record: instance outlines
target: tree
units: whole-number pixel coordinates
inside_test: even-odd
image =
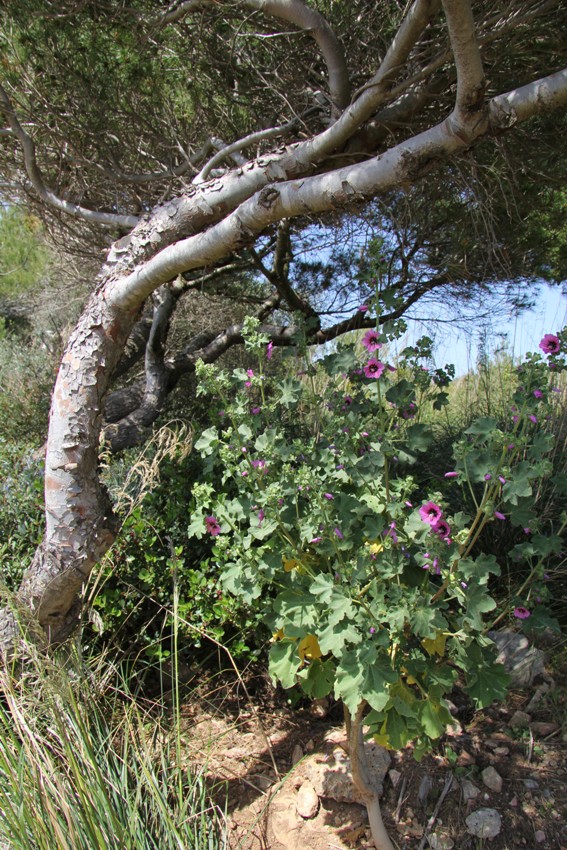
[[[118,8],[96,2],[18,2],[3,4],[4,55],[0,107],[5,117],[2,163],[7,193],[20,195],[67,234],[66,239],[92,254],[109,236],[113,240],[84,312],[68,342],[54,390],[46,455],[46,534],[19,591],[20,601],[32,609],[51,642],[62,640],[76,623],[81,585],[115,538],[116,523],[96,469],[105,400],[131,334],[145,333],[146,378],[141,400],[121,422],[122,429],[145,427],[144,410],[158,410],[173,370],[164,364],[163,345],[175,303],[188,287],[231,279],[255,266],[266,280],[253,295],[256,313],[274,345],[291,345],[296,328],[269,319],[280,306],[301,317],[310,343],[324,342],[345,332],[374,325],[346,299],[334,324],[324,324],[307,296],[296,288],[289,272],[290,235],[301,232],[307,241],[313,226],[376,203],[402,205],[404,191],[416,198],[426,178],[451,185],[451,169],[473,161],[471,151],[485,141],[494,143],[532,118],[547,122],[567,104],[565,41],[557,24],[565,10],[564,1],[498,3],[461,0],[416,0],[410,5],[318,2],[308,6],[301,0],[244,0],[239,4],[190,0],[162,8],[141,0]],[[438,240],[450,248],[453,267],[439,266],[433,236],[423,232],[411,248],[400,239],[395,278],[402,283],[389,314],[399,315],[426,292],[443,284],[487,278],[477,263],[466,264],[467,247],[451,237]],[[193,365],[198,356],[209,362],[242,336],[237,323],[196,337],[181,358]],[[435,211],[439,234],[451,234],[451,209],[469,190],[464,186],[449,197],[446,216]],[[412,264],[418,252],[424,256],[430,275],[416,282]],[[2,643],[9,644],[13,627],[9,613],[2,618]],[[142,314],[151,298],[152,317]]]

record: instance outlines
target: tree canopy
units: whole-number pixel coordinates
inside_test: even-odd
[[[243,295],[275,347],[291,345],[300,327],[308,344],[325,342],[345,332],[375,325],[358,307],[377,284],[383,304],[381,323],[402,315],[418,300],[434,290],[469,298],[475,287],[510,289],[510,281],[559,280],[564,276],[561,145],[567,84],[564,0],[489,2],[418,0],[410,4],[287,0],[189,1],[176,3],[8,0],[0,10],[2,53],[0,108],[3,114],[0,160],[5,198],[26,203],[72,251],[92,258],[107,250],[104,268],[87,287],[93,292],[64,356],[54,395],[46,461],[47,535],[20,593],[54,637],[66,633],[80,584],[114,537],[114,524],[97,475],[97,451],[105,404],[115,410],[105,438],[117,449],[145,435],[179,376],[242,341],[242,324],[208,321],[206,330],[191,325],[175,351],[166,347],[173,311],[197,292]],[[143,359],[145,373],[135,392],[109,395],[113,377]]]

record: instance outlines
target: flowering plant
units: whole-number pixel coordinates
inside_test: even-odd
[[[364,723],[378,742],[393,749],[414,741],[416,758],[425,752],[452,721],[445,697],[458,679],[478,706],[485,706],[505,693],[506,678],[487,633],[490,624],[514,613],[518,624],[538,619],[531,595],[535,583],[542,587],[546,560],[561,547],[562,528],[553,533],[540,530],[532,496],[537,483],[550,474],[553,437],[544,427],[554,405],[553,385],[565,364],[567,333],[543,337],[541,354],[530,354],[518,371],[519,383],[508,423],[486,417],[475,420],[455,446],[450,468],[426,489],[415,476],[418,461],[435,448],[435,426],[422,420],[422,410],[439,411],[446,403],[451,369],[427,371],[432,345],[428,339],[404,350],[396,364],[387,363],[387,344],[400,332],[395,324],[378,326],[362,338],[362,346],[347,344],[281,381],[269,378],[264,371],[273,348],[250,319],[245,342],[259,361],[254,369],[227,372],[199,363],[200,392],[212,394],[220,403],[219,422],[203,432],[195,446],[206,460],[206,474],[223,486],[196,485],[190,536],[211,535],[225,590],[261,610],[273,634],[270,656],[270,674],[286,688],[298,684],[308,697],[319,698],[332,693],[343,701],[349,722]],[[489,581],[502,568],[496,557],[478,549],[483,530],[490,524],[519,530],[524,539],[513,551],[530,566],[507,611],[497,612]],[[466,488],[474,511],[453,511],[451,503],[457,488]]]

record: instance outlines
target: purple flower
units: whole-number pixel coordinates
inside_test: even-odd
[[[539,389],[537,389],[533,391],[533,394],[536,399],[539,399],[543,397],[543,392]]]
[[[265,517],[265,514],[262,508],[257,511],[258,525],[261,526],[262,522]]]
[[[261,407],[259,406],[255,406],[257,407],[252,407],[251,412],[252,415],[256,415],[260,413],[261,411]]]
[[[369,633],[371,634],[375,634],[376,630],[376,628],[374,627],[370,627],[369,629]]]
[[[506,484],[506,479],[502,476],[498,476],[498,478],[499,482],[503,485]]]
[[[513,443],[511,443],[507,445],[507,450],[510,451],[514,450],[515,446],[515,444]]]
[[[343,400],[343,409],[353,404],[353,399],[350,395],[346,395]]]
[[[312,544],[317,544],[321,542],[323,538],[319,536],[320,537],[315,537],[310,540],[309,543]]]
[[[334,497],[332,494],[328,493],[324,493],[323,495],[325,499],[329,500],[329,501],[334,499]]]
[[[528,418],[532,423],[536,424],[537,422],[537,418],[534,414],[530,414],[528,417]]]
[[[506,516],[505,515],[498,511],[494,511],[494,512],[493,516],[497,519],[502,521],[506,520]]]
[[[556,335],[550,334],[546,334],[542,339],[539,344],[540,349],[547,354],[558,354],[561,348],[561,344],[559,339]]]
[[[522,606],[519,606],[515,608],[513,613],[516,618],[521,619],[526,619],[531,616],[531,612],[526,608]]]
[[[334,532],[339,539],[344,539],[344,536],[341,531],[338,527],[334,527]]]
[[[221,530],[218,521],[213,515],[205,517],[205,528],[207,533],[214,537],[218,535]]]
[[[370,352],[375,351],[382,347],[382,343],[380,341],[379,333],[375,330],[371,329],[367,331],[362,340],[362,345]]]
[[[270,341],[267,346],[266,351],[266,359],[269,360],[272,358],[273,350],[273,343],[274,342]]]
[[[443,518],[434,523],[430,525],[433,532],[443,539],[448,539],[450,535],[451,531],[449,524]]]
[[[459,473],[456,471],[448,471],[450,472],[446,472],[444,475],[445,478],[454,478],[458,477]]]
[[[375,358],[371,358],[364,367],[364,373],[368,378],[372,378],[376,379],[380,378],[385,368],[384,364]]]
[[[362,313],[364,313],[368,311],[369,307],[367,304],[362,304],[358,307],[358,311]]]
[[[484,476],[484,480],[488,482],[489,481],[492,479],[492,475],[490,473],[486,473]]]
[[[524,527],[523,530],[526,535],[528,535],[532,533],[532,532],[531,528],[527,527]]]
[[[265,460],[261,459],[256,459],[258,460],[252,460],[251,463],[252,467],[256,469],[262,469],[262,470],[266,468],[266,464]]]
[[[435,524],[441,520],[443,516],[442,509],[436,504],[430,501],[429,501],[419,509],[419,513],[422,520],[423,521],[431,525]]]

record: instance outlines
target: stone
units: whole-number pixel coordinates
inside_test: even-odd
[[[517,796],[513,796],[510,801],[509,803],[510,807],[516,808],[518,805],[518,800]]]
[[[438,833],[434,833],[428,836],[429,847],[433,850],[453,850],[454,846],[455,846],[453,840],[449,836],[440,832]]]
[[[522,711],[518,710],[515,711],[510,720],[509,724],[511,728],[516,729],[528,728],[531,721],[531,715]]]
[[[533,734],[537,735],[541,737],[546,737],[553,734],[558,731],[560,727],[557,723],[553,722],[540,722],[536,721],[530,723],[529,726]]]
[[[477,798],[481,792],[479,788],[471,781],[467,779],[463,779],[461,783],[461,788],[463,796],[464,801],[468,802]]]
[[[502,746],[497,746],[494,750],[494,754],[500,756],[506,756],[510,754],[510,750],[508,747]]]
[[[304,754],[301,745],[296,744],[292,752],[291,761],[293,767],[302,760]]]
[[[419,787],[418,794],[419,801],[423,807],[427,804],[427,801],[430,796],[433,789],[433,779],[427,774],[422,777]]]
[[[539,784],[538,781],[531,778],[526,778],[528,779],[523,779],[523,783],[526,789],[529,790],[535,790],[539,788]]]
[[[541,843],[545,841],[546,837],[545,833],[541,830],[537,830],[534,836],[536,843]]]
[[[490,766],[482,770],[482,779],[485,786],[496,793],[501,793],[503,782],[502,778],[495,769],[494,767]]]
[[[306,820],[314,818],[317,814],[319,807],[319,798],[310,782],[306,780],[302,784],[298,792],[296,804],[296,813]]]
[[[318,756],[310,756],[304,761],[306,777],[311,783],[315,791],[320,798],[330,798],[338,802],[365,804],[352,779],[350,759],[343,750],[336,748],[323,762]],[[384,748],[371,741],[365,744],[365,750],[369,774],[373,790],[381,797],[383,787],[383,781],[390,765],[390,756]]]
[[[500,814],[495,809],[489,808],[485,808],[475,811],[465,819],[468,834],[477,837],[490,839],[495,837],[500,834],[502,822]]]
[[[545,671],[544,656],[543,652],[530,645],[527,637],[521,634],[507,630],[496,632],[489,632],[489,637],[495,642],[498,654],[497,661],[503,665],[510,676],[510,686],[515,687],[525,687],[531,685],[538,676],[543,676]]]
[[[388,772],[388,776],[391,782],[393,787],[396,788],[402,776],[401,772],[395,769],[390,769]]]
[[[549,682],[544,682],[538,686],[526,707],[526,711],[529,713],[536,711],[540,706],[551,689]]]
[[[475,757],[465,750],[463,750],[459,755],[456,762],[457,766],[465,767],[475,765],[476,761]]]

